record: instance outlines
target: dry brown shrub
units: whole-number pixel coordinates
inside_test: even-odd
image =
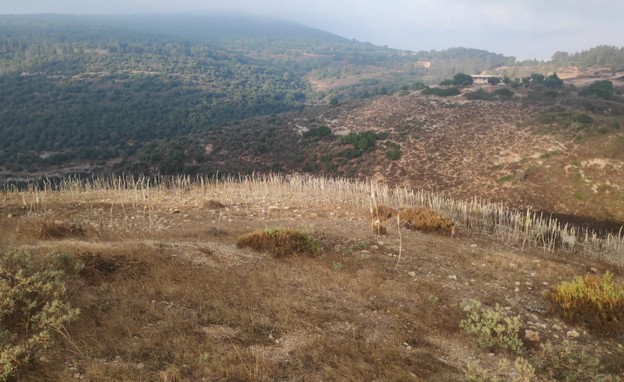
[[[260,252],[267,252],[271,254],[276,258],[285,256],[294,255],[315,256],[321,253],[323,249],[322,243],[312,235],[292,228],[270,228],[263,230],[258,230],[241,236],[237,243],[238,248],[248,247]]]
[[[400,220],[407,229],[428,232],[435,232],[452,235],[455,228],[455,223],[449,218],[443,216],[433,210],[422,208],[407,208],[400,211]]]
[[[226,207],[227,206],[218,201],[214,200],[211,199],[203,202],[202,206],[205,208],[213,210],[217,210],[222,209]]]
[[[48,240],[70,238],[83,238],[87,236],[88,230],[83,225],[76,223],[70,223],[65,221],[55,220],[40,220],[35,223],[33,228],[36,235],[39,239]]]
[[[380,205],[375,208],[373,208],[372,217],[374,219],[376,219],[380,221],[380,222],[384,222],[390,219],[397,214],[397,210],[391,207],[383,205]]]
[[[377,220],[373,222],[373,232],[379,235],[386,235],[387,233],[387,229],[385,225],[378,220]]]

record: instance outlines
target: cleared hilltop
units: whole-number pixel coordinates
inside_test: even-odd
[[[81,379],[90,381],[125,380],[181,381],[358,380],[368,378],[408,381],[461,381],[466,379],[523,376],[523,381],[620,379],[623,375],[624,341],[619,323],[600,320],[587,305],[570,321],[549,293],[576,275],[590,275],[589,282],[621,283],[622,238],[585,240],[585,235],[549,225],[537,217],[504,211],[500,206],[459,202],[436,195],[343,180],[273,177],[194,182],[187,178],[164,179],[158,184],[119,178],[85,183],[67,179],[57,190],[4,191],[0,205],[0,245],[3,283],[12,283],[11,270],[22,269],[21,281],[36,277],[56,294],[34,292],[29,298],[41,302],[29,311],[37,318],[41,309],[54,319],[35,325],[19,310],[3,318],[13,334],[6,349],[44,330],[52,337],[28,344],[29,362],[23,362],[21,352],[11,362],[21,381]],[[435,208],[428,223],[417,223],[404,213],[383,223],[385,234],[370,226],[394,207],[405,211],[415,207]],[[411,229],[433,228],[438,213],[456,221],[454,236]],[[55,310],[46,310],[43,301],[57,300]],[[488,337],[481,330],[492,330],[499,325],[499,335]],[[29,283],[10,284],[16,292]],[[603,311],[610,320],[619,309]],[[41,348],[53,338],[55,345]]]

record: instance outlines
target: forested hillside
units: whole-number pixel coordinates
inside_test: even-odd
[[[592,67],[596,66],[601,67],[608,67],[615,70],[624,70],[624,47],[619,47],[605,45],[601,45],[588,50],[574,53],[562,52],[556,52],[552,58],[552,63],[559,66],[569,66]]]
[[[514,63],[515,59],[483,51],[459,48],[441,52],[405,52],[347,39],[322,31],[289,22],[238,15],[180,15],[85,16],[49,15],[0,16],[0,170],[6,174],[36,174],[55,168],[92,169],[96,166],[110,169],[111,161],[129,158],[142,146],[155,139],[168,139],[192,133],[204,133],[250,117],[275,114],[300,109],[311,102],[328,103],[417,88],[425,81],[433,82],[459,71],[475,73],[501,65]]]

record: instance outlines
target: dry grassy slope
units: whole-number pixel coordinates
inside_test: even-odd
[[[395,162],[385,159],[383,150],[378,150],[374,169],[366,169],[361,172],[391,183],[438,191],[459,198],[468,199],[478,197],[493,201],[503,201],[515,206],[624,222],[624,135],[615,133],[587,137],[580,144],[562,135],[537,133],[534,118],[541,108],[524,106],[519,100],[502,102],[467,101],[462,97],[443,99],[412,94],[404,97],[391,96],[378,98],[323,120],[336,132],[372,130],[390,133],[390,139],[401,144],[403,153],[401,159]]]
[[[90,381],[271,381],[275,380],[338,381],[461,381],[466,361],[477,359],[490,366],[506,355],[502,352],[493,355],[471,346],[470,339],[459,331],[459,322],[465,315],[458,306],[461,299],[476,298],[491,307],[498,303],[522,317],[524,327],[539,332],[540,342],[550,340],[560,344],[571,329],[581,334],[572,341],[597,356],[604,356],[604,365],[612,372],[623,373],[620,362],[624,355],[622,338],[598,339],[580,327],[569,327],[553,315],[537,309],[546,307],[541,293],[556,282],[589,272],[611,269],[621,281],[621,270],[583,257],[506,247],[487,237],[462,231],[457,239],[402,230],[402,241],[391,225],[387,237],[371,236],[367,210],[331,197],[333,191],[317,194],[293,187],[248,184],[171,190],[62,192],[39,194],[7,194],[0,199],[0,250],[15,246],[40,253],[63,252],[74,254],[86,267],[70,288],[71,301],[82,310],[79,321],[68,327],[70,337],[36,358],[34,364],[19,377],[21,381],[65,381],[75,377]],[[234,246],[238,236],[251,230],[271,226],[294,226],[319,235],[327,248],[319,258],[275,259]],[[86,230],[56,239],[44,234],[73,222]]]

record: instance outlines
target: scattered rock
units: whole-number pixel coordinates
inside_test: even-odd
[[[597,269],[593,267],[591,267],[590,270],[592,273],[597,273],[599,272],[598,269]]]
[[[554,324],[553,326],[552,324],[552,329],[555,330],[559,331],[563,329],[562,328],[560,325],[556,324]]]
[[[476,248],[477,246],[477,244],[472,244],[470,245],[472,248]]]
[[[581,335],[575,330],[572,330],[568,331],[566,335],[567,335],[568,338],[577,338]]]
[[[79,373],[74,373],[73,376],[74,379],[79,379],[81,378],[81,374]]]
[[[145,364],[143,363],[137,363],[136,366],[136,368],[140,370],[144,368],[145,368]]]
[[[7,218],[11,219],[13,216],[10,212],[7,216]]]
[[[370,250],[377,250],[380,248],[376,245],[372,245],[370,248],[372,249]]]
[[[179,214],[182,212],[179,210],[176,210],[172,211],[172,214]]]
[[[414,277],[416,276],[416,272],[412,271],[410,272],[408,272],[408,274],[410,277]]]
[[[453,280],[457,280],[457,276],[455,275],[451,275],[447,277],[449,278],[447,279]]]
[[[538,332],[537,331],[527,330],[529,329],[525,330],[525,339],[531,342],[539,342],[540,340],[540,336]]]

